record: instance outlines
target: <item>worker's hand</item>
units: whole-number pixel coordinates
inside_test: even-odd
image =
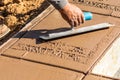
[[[79,26],[81,23],[84,23],[84,16],[82,11],[76,6],[69,3],[67,3],[65,7],[63,9],[59,10],[63,18],[73,27]]]

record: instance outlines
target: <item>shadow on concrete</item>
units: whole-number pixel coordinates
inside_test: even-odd
[[[27,31],[25,32],[25,31],[19,32],[19,34],[13,38],[29,38],[29,39],[36,39],[36,44],[39,44],[44,42],[53,41],[53,40],[61,39],[61,38],[71,37],[71,36],[76,36],[76,35],[85,34],[85,33],[94,32],[94,31],[98,31],[98,30],[88,31],[88,32],[79,33],[79,34],[73,34],[73,35],[65,36],[65,37],[61,37],[61,38],[51,39],[51,40],[44,40],[39,38],[39,36],[41,36],[44,35],[47,36],[48,34],[50,34],[50,33],[59,33],[59,32],[64,32],[65,31],[71,30],[71,28],[58,28],[59,29],[47,30],[47,29],[42,29],[42,30],[30,30],[30,31]],[[108,29],[109,28],[99,29],[100,30]],[[21,35],[23,35],[22,37]],[[21,37],[20,36],[21,36]]]
[[[57,33],[67,31],[72,29],[68,28],[57,28],[59,29],[47,30],[48,29],[37,30],[23,31],[20,32],[15,36],[12,38],[25,38],[32,39],[36,39],[36,44],[41,44],[39,43],[47,42],[47,40],[40,39],[39,36],[43,35],[47,35],[51,33]],[[57,39],[52,39],[55,40]],[[50,41],[51,41],[51,40],[50,39]]]
[[[59,38],[48,40],[44,40],[39,38],[39,36],[44,35],[46,36],[51,33],[55,33],[64,32],[72,29],[70,28],[56,28],[58,29],[46,30],[48,29],[35,30],[25,31],[19,32],[17,36],[13,37],[15,38],[23,38],[36,39],[36,44],[39,44],[45,42],[54,40],[59,39],[61,39]],[[103,28],[105,29],[101,29],[90,31],[77,34],[74,34],[69,36],[61,37],[62,38],[64,38],[77,35],[83,34],[96,31],[100,30],[109,29],[107,28]],[[22,37],[20,37],[20,36],[21,36]]]

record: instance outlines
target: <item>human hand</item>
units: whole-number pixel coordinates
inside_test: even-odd
[[[64,8],[60,10],[59,10],[63,18],[73,27],[79,26],[81,23],[84,23],[84,15],[82,11],[76,6],[69,3],[67,3],[65,7],[64,5]]]

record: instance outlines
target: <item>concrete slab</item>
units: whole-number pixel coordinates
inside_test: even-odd
[[[101,76],[97,76],[89,74],[90,75],[88,75],[82,80],[114,80],[112,79],[106,78]]]
[[[5,58],[1,57],[0,58],[0,80],[9,80],[7,79],[12,80],[37,80],[35,79],[40,80],[49,80],[47,79],[52,80],[81,80],[84,75],[83,74],[70,71],[62,69],[49,66],[36,63],[25,61],[17,59],[10,58],[4,57]]]
[[[47,33],[56,32],[67,30],[68,30],[70,26],[69,25],[60,15],[60,13],[56,10],[55,10],[52,12],[46,17],[42,18],[42,21],[39,17],[38,19],[34,21],[38,21],[39,23],[34,24],[30,24],[29,29],[25,28],[27,29],[27,32],[23,30],[16,35],[23,34],[20,38],[19,36],[15,36],[11,39],[17,39],[16,41],[4,50],[2,49],[1,54],[4,55],[20,58],[24,60],[28,60],[34,62],[36,62],[52,66],[63,69],[65,69],[80,72],[87,74],[87,73],[99,58],[103,55],[106,50],[111,44],[118,36],[120,33],[120,21],[117,15],[118,14],[115,14],[113,18],[113,13],[116,13],[115,10],[116,9],[108,9],[108,7],[101,8],[93,5],[93,1],[96,4],[100,3],[98,4],[104,3],[101,1],[105,1],[105,6],[108,2],[108,0],[95,0],[97,1],[91,0],[85,0],[88,2],[92,3],[92,5],[84,3],[84,1],[83,0],[79,0],[81,5],[77,4],[74,5],[76,5],[82,9],[82,10],[89,11],[93,12],[93,16],[94,16],[93,20],[85,22],[85,24],[78,26],[79,28],[82,27],[90,25],[94,25],[99,23],[108,22],[114,24],[115,24],[115,26],[108,29],[101,30],[99,31],[91,32],[84,34],[77,35],[59,39],[48,41],[44,41],[40,39],[39,40],[39,36]],[[113,4],[115,5],[115,8],[118,5],[113,2],[110,1],[109,4]],[[48,70],[48,76],[52,73]],[[10,44],[6,44],[6,45],[2,47],[3,48]],[[64,76],[61,71],[61,77]],[[100,78],[95,78],[95,80],[99,80]],[[46,69],[42,71],[45,72],[47,71]],[[56,77],[59,78],[59,77],[56,73]],[[36,73],[34,71],[33,73],[37,74],[40,72]],[[75,78],[71,78],[70,76],[69,80]],[[33,69],[29,68],[32,70],[35,70]],[[118,12],[120,11],[118,10],[117,10]],[[80,80],[82,78],[81,76]],[[105,79],[101,78],[102,79],[104,80]],[[23,65],[22,63],[21,66]],[[94,80],[94,75],[93,78]],[[49,78],[44,78],[47,79]],[[76,1],[78,0],[74,0]]]
[[[39,40],[39,35],[42,35],[46,33],[44,32],[50,32],[63,31],[68,29],[69,28],[69,24],[62,18],[57,10],[55,10],[45,18],[39,23],[35,26],[29,31],[13,45],[2,53],[3,55],[7,55],[16,57],[30,60],[44,63],[49,64],[60,67],[78,71],[86,73],[96,61],[103,53],[105,50],[119,34],[120,30],[119,25],[118,27],[119,22],[117,18],[113,18],[113,17],[96,14],[93,14],[94,18],[93,20],[89,21],[85,22],[87,23],[78,27],[82,27],[99,23],[106,22],[114,23],[117,26],[112,27],[108,29],[92,32],[84,34],[78,35],[73,36],[59,39],[46,42],[40,39]],[[18,37],[13,37],[16,38],[20,38]],[[110,20],[112,19],[113,21]],[[22,31],[21,32],[22,34]]]
[[[78,5],[76,6],[78,6],[82,9],[86,11],[88,11],[101,14],[108,15],[116,17],[120,17],[120,5],[119,7],[120,1],[118,0],[69,0],[71,3],[76,4]]]
[[[107,76],[120,79],[120,53],[119,55],[120,51],[120,37],[118,38],[117,38],[107,51],[104,53],[106,53],[102,58],[95,66],[92,71],[92,73],[96,74],[101,75]]]
[[[49,7],[40,14],[30,22],[27,24],[25,24],[27,25],[23,28],[17,33],[13,36],[6,42],[2,45],[0,47],[0,54],[5,50],[9,48],[11,46],[18,40],[20,40],[18,39],[21,38],[26,32],[27,34],[27,30],[28,31],[38,23],[50,13],[54,10],[53,6],[50,5]],[[20,37],[18,38],[14,38],[15,37]],[[21,32],[22,32],[22,33],[21,34]]]

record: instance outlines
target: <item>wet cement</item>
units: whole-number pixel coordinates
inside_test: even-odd
[[[26,24],[32,20],[38,15],[44,11],[42,10],[45,10],[49,5],[46,1],[42,0],[0,0],[0,25],[5,25],[11,29],[10,33],[3,37],[0,41],[0,46],[6,42],[13,36],[17,34]]]
[[[107,78],[100,76],[98,76],[90,74],[86,76],[83,80],[114,80],[112,79]]]
[[[44,65],[31,62],[21,60],[17,59],[10,58],[6,57],[0,56],[0,68],[1,74],[0,72],[1,77],[0,75],[0,80],[9,80],[7,79],[14,80],[37,80],[35,79],[40,80],[81,80],[84,75],[83,74],[70,71],[58,68],[48,66]]]
[[[116,1],[112,0],[95,0],[97,1],[91,0],[68,0],[72,3],[75,4],[81,8],[82,9],[86,11],[88,11],[100,14],[108,15],[116,17],[120,17],[120,8],[119,4],[120,4],[119,0],[114,0]]]
[[[32,29],[21,38],[13,45],[3,53],[3,54],[17,57],[40,62],[50,64],[57,66],[74,70],[79,71],[86,73],[98,58],[102,55],[104,51],[110,44],[119,34],[120,29],[118,25],[116,23],[116,26],[112,27],[111,28],[98,31],[81,34],[68,37],[55,40],[48,41],[44,41],[40,39],[39,40],[39,35],[42,35],[47,33],[45,32],[51,33],[49,32],[63,31],[68,29],[69,28],[70,28],[69,24],[64,20],[62,18],[57,10],[55,10],[44,19],[39,23]],[[117,23],[115,22],[119,19],[115,18],[113,19],[113,17],[95,14],[93,14],[94,18],[93,20],[85,22],[85,24],[78,27],[80,28],[86,26],[100,23],[104,22]],[[112,18],[114,21],[111,21]],[[16,36],[15,38],[17,38]]]
[[[57,10],[55,10],[40,22],[31,29],[19,39],[18,38],[17,36],[12,39],[18,39],[17,41],[8,48],[2,52],[2,55],[5,55],[15,57],[26,60],[37,62],[48,65],[65,69],[74,71],[81,72],[87,74],[87,73],[97,60],[103,55],[105,51],[110,45],[118,36],[120,32],[120,22],[119,18],[113,17],[113,16],[109,14],[115,11],[108,10],[106,14],[104,10],[102,12],[100,11],[97,13],[96,14],[94,10],[98,11],[100,9],[93,7],[89,9],[93,12],[94,19],[90,21],[86,21],[85,24],[78,26],[78,28],[90,25],[94,25],[99,23],[108,22],[109,22],[116,25],[115,26],[108,29],[101,30],[87,33],[71,36],[54,40],[48,41],[46,41],[39,39],[39,36],[47,33],[56,32],[67,30],[70,28],[69,24],[64,20],[63,19]],[[89,6],[81,8],[84,10],[87,10]],[[82,7],[82,5],[76,4],[77,6]],[[22,33],[24,33],[24,31],[19,32]],[[99,14],[99,12],[101,13],[103,14]],[[93,11],[91,10],[94,9]]]
[[[91,72],[95,74],[103,75],[111,77],[120,79],[120,62],[119,64],[120,60],[120,53],[119,55],[120,51],[120,46],[119,48],[120,44],[119,45],[120,42],[120,37],[118,38],[114,41],[114,44],[113,42],[108,50],[106,50],[105,54],[99,62],[97,62],[97,63],[94,68],[93,68]]]

